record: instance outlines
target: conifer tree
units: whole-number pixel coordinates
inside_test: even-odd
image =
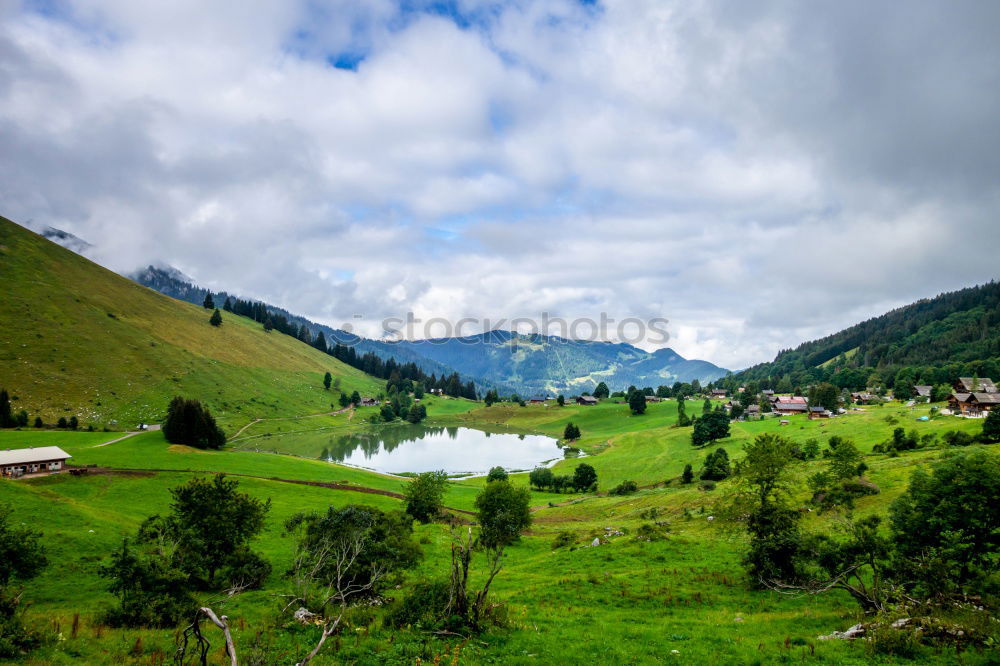
[[[212,295],[211,291],[208,291],[203,302],[203,307],[206,309],[215,309],[214,301]]]
[[[324,376],[323,382],[325,390],[329,390],[332,383],[332,377],[331,372],[327,371]]]
[[[8,393],[5,389],[0,389],[0,428],[7,428],[12,427],[15,425]]]
[[[223,307],[223,311],[224,310],[228,312],[233,312],[233,308],[232,303],[229,297],[227,296],[224,303]]]
[[[215,309],[209,321],[210,325],[217,327],[221,326],[223,322],[221,314],[219,310]]]

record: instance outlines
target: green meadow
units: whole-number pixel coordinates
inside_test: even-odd
[[[429,635],[418,627],[390,631],[378,610],[356,609],[341,633],[324,650],[316,662],[365,664],[433,662],[464,663],[657,663],[675,659],[693,663],[758,664],[789,662],[840,664],[895,663],[893,658],[867,654],[864,642],[822,641],[816,637],[846,628],[859,620],[858,606],[843,592],[798,597],[750,589],[739,565],[745,537],[712,517],[714,504],[729,491],[724,480],[712,492],[675,482],[685,463],[698,468],[708,450],[721,446],[738,458],[743,444],[759,433],[776,431],[798,442],[838,435],[852,438],[867,454],[868,476],[882,492],[857,501],[857,514],[880,513],[905,489],[912,470],[946,453],[940,445],[891,457],[870,452],[897,427],[938,434],[953,429],[976,432],[982,423],[948,416],[916,421],[930,411],[891,404],[821,421],[792,416],[784,427],[776,419],[732,425],[732,436],[703,451],[690,446],[690,428],[675,428],[676,402],[653,403],[645,415],[631,417],[626,406],[606,400],[596,407],[486,407],[466,401],[434,400],[428,424],[494,427],[560,437],[567,421],[577,424],[583,433],[578,445],[598,472],[601,492],[626,479],[642,487],[634,495],[532,493],[533,525],[508,553],[494,588],[496,599],[507,604],[513,627],[471,638]],[[72,464],[99,466],[95,473],[79,476],[65,474],[0,483],[0,501],[14,506],[17,518],[42,530],[51,562],[42,575],[26,585],[27,618],[59,636],[31,655],[28,663],[152,663],[172,657],[175,631],[111,629],[100,624],[100,612],[114,601],[96,571],[101,561],[148,516],[166,511],[170,489],[197,475],[221,472],[239,476],[240,489],[273,502],[266,527],[254,546],[274,564],[266,587],[223,600],[209,595],[203,600],[231,619],[240,656],[259,658],[259,663],[292,663],[314,645],[317,631],[279,621],[293,543],[282,535],[282,522],[296,512],[358,502],[390,510],[402,506],[398,499],[364,490],[399,492],[406,480],[299,457],[233,450],[243,439],[221,451],[203,451],[169,444],[155,431],[101,446],[122,433],[0,431],[0,448],[59,445],[73,455]],[[449,531],[442,523],[414,527],[425,558],[392,596],[405,595],[410,582],[447,575]],[[290,424],[289,432],[349,432],[368,427],[361,409],[354,415],[259,421],[246,431],[259,436]],[[993,653],[922,649],[920,660],[931,663],[997,663]],[[469,511],[484,479],[453,480],[444,503],[454,509]],[[803,522],[807,531],[836,530],[839,514],[810,511]],[[653,521],[667,525],[668,535],[662,541],[637,541],[636,530]],[[799,464],[802,506],[808,497],[803,479],[824,464],[815,460]],[[211,634],[213,663],[223,663],[218,634]],[[583,547],[610,531],[623,533],[598,547]],[[578,461],[569,459],[555,464],[558,473],[571,473]],[[575,546],[553,549],[553,540],[562,533]],[[337,488],[292,484],[285,480],[336,484]],[[688,402],[688,414],[700,413],[702,403]],[[511,478],[527,486],[526,473]],[[74,637],[72,627],[75,614],[80,615]]]

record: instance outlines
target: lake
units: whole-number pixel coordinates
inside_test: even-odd
[[[442,469],[451,474],[485,474],[491,467],[501,466],[508,470],[528,470],[563,458],[563,452],[557,445],[557,439],[545,436],[489,431],[465,427],[430,427],[406,424],[381,426],[368,431],[346,434],[332,434],[328,432],[298,433],[258,438],[244,444],[242,450],[289,454],[353,466],[391,474],[429,471]]]

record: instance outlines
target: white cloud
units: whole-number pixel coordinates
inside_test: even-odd
[[[1000,90],[996,78],[1000,47],[992,33],[1000,9],[988,3],[957,8],[930,1],[903,6],[621,2],[591,6],[568,0],[541,0],[501,6],[460,2],[461,17],[397,8],[392,2],[272,3],[172,3],[159,8],[118,0],[94,0],[44,13],[5,4],[0,12],[0,195],[6,216],[64,228],[94,243],[99,260],[123,271],[155,260],[171,263],[210,287],[241,291],[337,326],[361,313],[366,333],[379,334],[379,320],[411,310],[426,318],[557,316],[668,317],[678,352],[735,368],[772,357],[777,350],[922,296],[995,277],[995,252],[1000,236],[994,213],[1000,200]],[[353,71],[330,65],[342,57],[357,64]]]

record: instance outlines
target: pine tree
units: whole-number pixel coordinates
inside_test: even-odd
[[[323,382],[325,390],[329,390],[332,383],[332,377],[331,373],[327,371],[324,376]]]
[[[681,479],[683,484],[690,484],[693,480],[693,470],[691,464],[686,464],[683,470]]]
[[[327,352],[327,344],[326,339],[324,334],[321,330],[315,339],[312,343],[314,347],[323,352]]]
[[[206,309],[215,309],[214,299],[213,301],[212,292],[208,291],[203,302],[203,307]]]
[[[270,332],[274,328],[272,318],[269,316],[265,318],[263,324],[263,328],[265,332]]]
[[[40,416],[36,416],[36,418],[34,421],[34,427],[36,428],[40,428],[44,427],[44,425],[43,421]]]
[[[8,393],[5,389],[0,389],[0,428],[7,428],[12,427],[15,425]]]
[[[215,309],[209,321],[210,325],[217,327],[221,326],[223,322],[221,314],[219,310]]]
[[[677,398],[678,406],[678,417],[677,424],[680,428],[689,425],[690,421],[686,414],[686,402],[683,396]]]
[[[224,303],[223,307],[223,311],[224,310],[228,312],[233,312],[233,307],[230,298],[227,296]]]

